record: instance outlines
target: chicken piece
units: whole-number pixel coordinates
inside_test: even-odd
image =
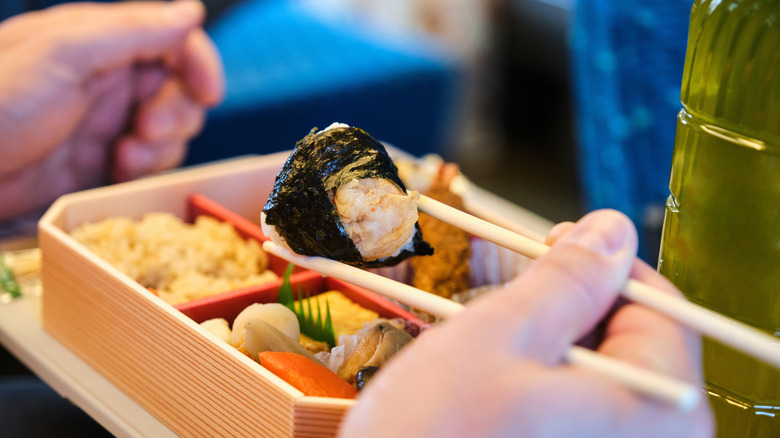
[[[420,213],[419,222],[423,235],[435,250],[434,255],[423,258],[412,258],[410,261],[413,273],[411,282],[413,286],[446,298],[468,289],[470,280],[471,236],[463,230],[426,214]],[[429,190],[424,194],[431,198],[460,210],[465,210],[462,198],[449,190],[449,186],[453,177],[458,174],[459,170],[455,165],[445,163]]]
[[[334,192],[333,203],[347,232],[362,256],[366,260],[376,260],[397,255],[402,249],[411,245],[418,217],[417,208],[418,195],[415,191],[409,196],[393,183],[385,179],[366,178],[364,179],[354,179],[338,187]]]

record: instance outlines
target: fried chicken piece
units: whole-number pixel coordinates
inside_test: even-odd
[[[410,259],[412,270],[412,285],[420,289],[448,298],[469,288],[471,247],[471,236],[463,230],[421,212],[418,220],[425,240],[429,242],[434,249],[434,255],[425,257],[415,257]],[[459,168],[453,164],[443,164],[435,180],[425,195],[431,198],[455,208],[464,210],[464,204],[462,198],[448,189],[453,177],[459,173]]]

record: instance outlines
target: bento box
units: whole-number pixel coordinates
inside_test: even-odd
[[[355,400],[307,396],[198,325],[210,317],[234,317],[243,305],[274,300],[281,280],[178,305],[169,304],[76,241],[69,233],[78,225],[114,216],[137,218],[148,212],[166,211],[186,221],[203,213],[231,223],[244,238],[259,238],[259,213],[289,152],[247,157],[187,169],[137,181],[66,195],[55,202],[39,223],[39,240],[42,256],[42,316],[43,328],[180,436],[334,436],[344,415]],[[386,317],[400,317],[422,326],[423,322],[403,308],[368,291],[298,268],[289,279],[296,284],[306,284],[314,293],[334,287]],[[506,278],[524,269],[526,258],[484,245],[480,257],[495,261]],[[497,214],[496,205],[508,206],[499,199],[479,191],[481,199],[470,199],[468,208],[486,218]],[[280,259],[271,259],[271,268],[279,274],[288,263]],[[504,226],[519,228],[525,227],[504,218]],[[536,231],[521,229],[528,235]]]

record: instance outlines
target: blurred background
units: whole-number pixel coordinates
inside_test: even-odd
[[[227,79],[227,100],[210,113],[203,133],[194,140],[186,164],[196,164],[237,155],[266,153],[289,149],[313,127],[323,128],[335,121],[361,127],[375,137],[417,156],[434,153],[459,164],[467,177],[480,186],[554,222],[576,219],[594,208],[617,208],[632,217],[641,235],[640,256],[652,264],[656,262],[671,159],[687,35],[687,26],[692,0],[410,0],[203,0],[210,14],[205,27],[223,56]],[[0,18],[47,7],[63,0],[3,0],[0,4]]]
[[[193,141],[186,164],[195,164],[232,156],[288,150],[313,127],[323,128],[335,121],[361,127],[375,137],[417,156],[434,153],[459,164],[466,175],[479,185],[554,222],[573,220],[596,208],[615,208],[631,216],[640,231],[641,258],[655,264],[665,201],[687,34],[687,22],[693,0],[581,0],[203,0],[209,12],[206,28],[223,56],[227,79],[227,100],[210,113],[203,133]],[[5,0],[0,3],[1,18],[59,3],[66,0]]]
[[[312,75],[328,75],[330,89],[308,89],[306,97],[294,98],[297,108],[269,126],[295,125],[289,121],[298,117],[303,121],[288,133],[279,133],[270,143],[289,147],[312,127],[339,121],[363,128],[374,136],[415,155],[435,153],[460,164],[464,173],[479,185],[553,221],[574,220],[583,214],[584,204],[577,178],[570,69],[567,39],[573,0],[392,0],[299,0],[297,5],[304,13],[371,46],[360,46],[328,32],[314,34],[311,22],[301,26],[313,35],[296,34],[289,28],[276,33],[285,52],[282,57],[296,56],[288,80],[312,66]],[[236,33],[237,13],[257,6],[256,11],[270,5],[267,0],[225,6],[225,1],[212,0],[212,9],[222,17],[210,30],[224,54],[227,70],[235,70],[230,43],[223,36]],[[274,116],[256,114],[248,117],[243,124],[257,124]],[[334,39],[320,48],[311,47],[313,39]],[[208,130],[197,142],[215,143]],[[237,90],[253,87],[233,81]],[[319,108],[305,114],[302,106]],[[337,73],[338,68],[352,69],[349,73]],[[365,82],[365,87],[356,86],[355,79]],[[290,56],[292,46],[301,52]],[[300,66],[301,57],[311,62]],[[230,21],[230,29],[221,26]]]

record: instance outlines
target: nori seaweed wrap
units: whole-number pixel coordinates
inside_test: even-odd
[[[416,197],[407,196],[405,187],[398,175],[397,169],[381,143],[361,129],[341,124],[335,124],[320,133],[316,128],[298,142],[277,176],[273,189],[263,210],[263,225],[266,232],[274,238],[269,226],[293,252],[304,255],[325,257],[356,266],[368,267],[393,266],[412,256],[433,254],[433,248],[423,240],[417,220]],[[406,205],[406,210],[414,209],[404,220],[407,229],[401,243],[391,242],[391,254],[373,259],[365,256],[364,242],[356,232],[350,214],[344,215],[344,208],[362,209],[365,190],[359,184],[367,184],[393,192],[390,196]],[[400,220],[396,217],[405,215],[394,210],[394,206],[384,202],[358,214],[366,217],[363,226],[377,227],[379,234],[386,234],[381,227],[384,222]],[[365,223],[377,218],[376,224]],[[357,237],[355,242],[349,233]]]

